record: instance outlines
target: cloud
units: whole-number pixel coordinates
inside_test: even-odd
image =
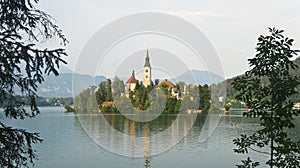
[[[205,19],[209,17],[213,17],[217,18],[224,17],[224,15],[222,14],[212,12],[204,11],[193,11],[181,10],[177,10],[175,11],[169,11],[166,13],[173,15],[187,19],[191,20],[198,19],[202,19],[200,20],[205,21]]]

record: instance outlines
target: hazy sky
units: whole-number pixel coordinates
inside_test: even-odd
[[[235,76],[246,71],[248,67],[247,59],[253,57],[255,52],[255,44],[257,39],[260,34],[267,34],[267,27],[276,27],[280,29],[284,29],[287,36],[295,39],[294,47],[300,50],[300,1],[294,0],[289,0],[285,1],[279,0],[253,0],[249,1],[233,0],[214,0],[210,1],[190,0],[112,0],[108,1],[94,0],[41,0],[38,7],[47,12],[55,18],[58,24],[70,42],[67,47],[67,51],[70,55],[67,59],[69,68],[74,69],[78,58],[82,50],[88,41],[100,28],[121,17],[142,12],[162,12],[178,16],[186,20],[195,25],[198,29],[202,31],[214,47],[218,55],[223,66],[224,73],[226,78]],[[139,70],[139,67],[130,67],[127,73],[134,69]],[[179,59],[184,59],[184,56],[178,55]],[[142,61],[141,67],[145,64]],[[139,47],[137,51],[142,50]],[[150,48],[153,46],[145,46]]]

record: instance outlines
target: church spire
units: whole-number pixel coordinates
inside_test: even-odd
[[[143,81],[144,87],[147,87],[151,85],[151,68],[149,58],[149,53],[147,48],[146,58],[145,58],[144,73],[144,79]]]
[[[147,48],[146,58],[145,59],[145,63],[144,67],[150,67],[150,63],[148,50]]]

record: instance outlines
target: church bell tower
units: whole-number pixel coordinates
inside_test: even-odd
[[[147,48],[146,58],[145,58],[144,73],[144,79],[143,81],[144,87],[147,87],[151,85],[151,69],[148,50]]]

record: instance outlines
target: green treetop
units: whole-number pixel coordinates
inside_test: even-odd
[[[271,35],[265,36],[261,35],[258,39],[256,50],[257,53],[253,59],[249,59],[251,70],[247,71],[244,75],[236,78],[232,83],[233,86],[238,92],[235,98],[246,103],[251,110],[252,111],[246,114],[247,117],[259,117],[261,128],[251,135],[243,134],[234,140],[234,144],[238,147],[234,151],[238,153],[246,153],[250,150],[269,155],[270,159],[265,163],[271,167],[299,167],[300,163],[300,142],[293,141],[289,136],[287,130],[294,127],[293,119],[300,114],[300,111],[293,109],[293,102],[289,100],[291,96],[297,94],[296,87],[300,84],[300,80],[299,76],[291,76],[288,72],[292,69],[296,69],[297,67],[291,59],[296,56],[299,51],[292,48],[293,39],[288,38],[283,36],[283,30],[278,30],[274,28],[269,29]],[[238,167],[255,167],[259,165],[259,162],[254,162],[248,157],[247,159],[242,161],[243,165],[238,165]]]

